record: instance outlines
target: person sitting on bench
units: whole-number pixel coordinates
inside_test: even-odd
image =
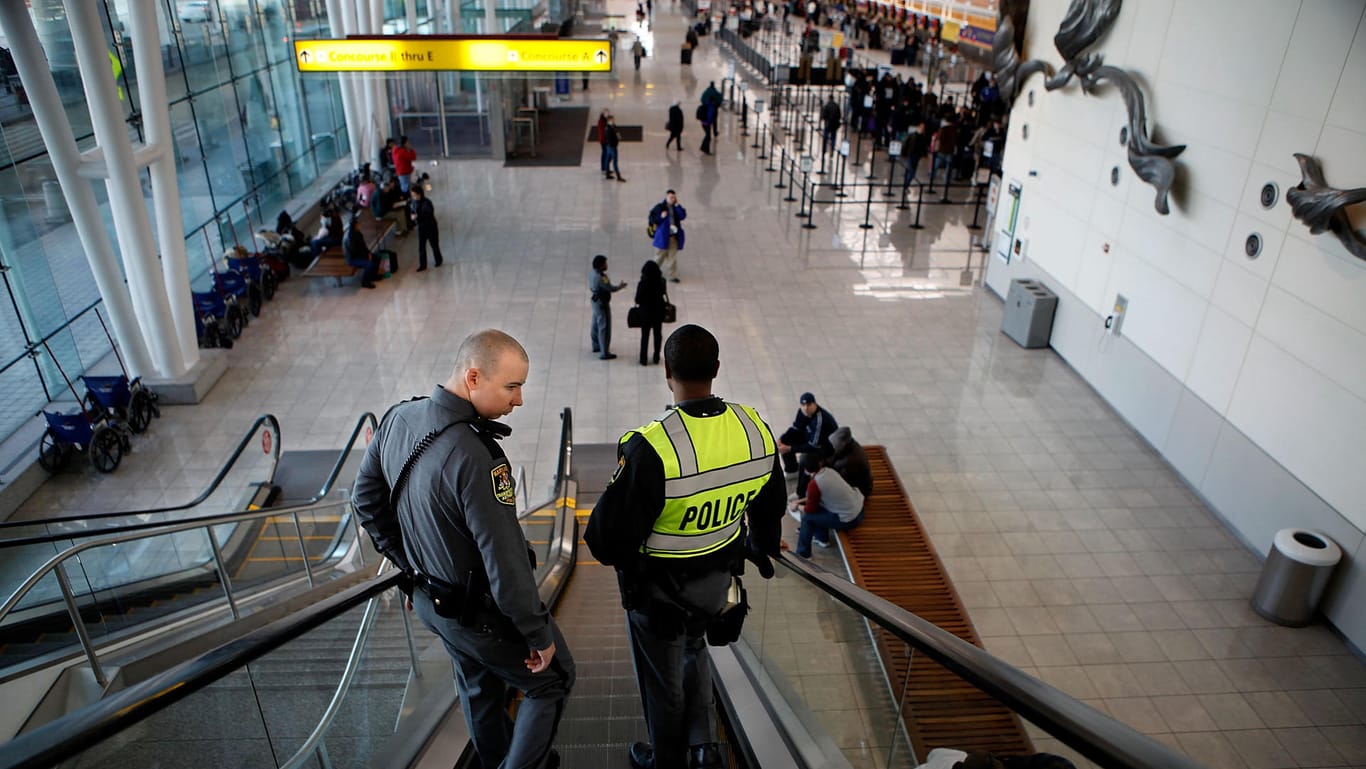
[[[359,216],[353,216],[345,238],[344,252],[346,263],[362,269],[362,287],[370,289],[375,288],[374,282],[378,277],[379,259],[370,250],[363,233],[359,227]]]
[[[323,251],[330,247],[343,245],[343,228],[341,216],[336,208],[328,206],[322,213],[319,230],[316,236],[310,243],[311,255],[316,258],[321,255]]]

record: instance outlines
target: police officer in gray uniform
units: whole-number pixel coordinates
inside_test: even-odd
[[[471,335],[461,344],[452,376],[429,397],[398,404],[387,413],[363,458],[352,496],[357,515],[380,552],[411,576],[410,605],[424,624],[441,639],[455,663],[457,689],[476,751],[486,769],[538,769],[558,766],[558,756],[550,749],[574,678],[574,664],[558,626],[539,597],[529,549],[516,518],[513,471],[497,441],[511,430],[495,420],[522,405],[521,390],[529,369],[527,353],[514,338],[498,330],[485,330]],[[508,694],[513,688],[525,693],[514,723],[506,713]]]

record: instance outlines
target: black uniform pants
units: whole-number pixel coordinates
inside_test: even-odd
[[[419,268],[427,268],[427,245],[430,243],[436,267],[443,263],[443,257],[439,245],[439,232],[437,227],[424,228],[420,224],[417,229],[418,243]]]
[[[414,610],[425,626],[439,636],[455,664],[456,683],[470,735],[482,765],[490,769],[541,769],[552,746],[565,703],[575,679],[575,666],[567,645],[557,625],[551,623],[556,652],[549,668],[538,674],[529,673],[524,663],[528,650],[523,638],[507,638],[504,632],[462,626],[454,620],[437,615],[428,596],[419,589],[413,595]],[[515,722],[510,719],[506,709],[508,693],[512,689],[521,690],[525,695],[518,708]]]
[[[626,613],[636,673],[651,743],[655,748],[656,769],[686,769],[688,747],[716,742],[711,663],[703,630],[703,620],[673,608],[677,622],[658,622],[659,612],[633,609]],[[704,609],[720,611],[731,576],[724,571],[692,578],[684,584],[685,598]]]

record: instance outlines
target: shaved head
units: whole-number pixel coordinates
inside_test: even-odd
[[[457,353],[452,379],[462,378],[464,373],[472,369],[477,369],[488,375],[495,373],[497,365],[505,353],[513,353],[524,362],[530,361],[526,352],[518,341],[504,332],[494,329],[486,329],[472,334],[461,343]]]

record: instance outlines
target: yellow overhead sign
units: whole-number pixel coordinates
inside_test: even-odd
[[[372,72],[446,70],[520,72],[604,72],[612,70],[612,46],[610,41],[543,38],[494,37],[450,38],[421,36],[294,40],[297,67],[302,72],[328,72],[349,71]]]

